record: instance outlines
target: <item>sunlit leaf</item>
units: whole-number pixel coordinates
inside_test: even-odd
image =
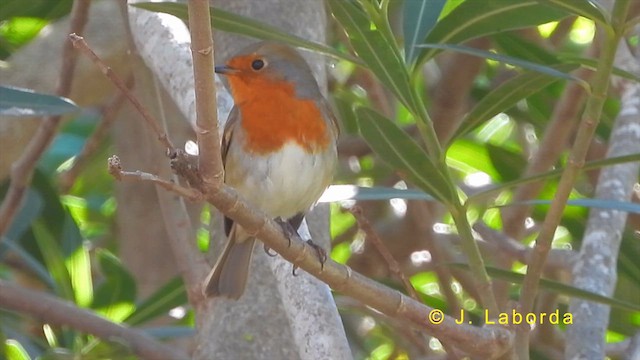
[[[5,116],[12,116],[33,117],[53,115],[60,115],[70,113],[78,110],[78,108],[71,100],[64,98],[51,95],[41,94],[28,89],[4,86],[0,86],[0,115]]]
[[[66,262],[72,285],[75,296],[75,300],[76,304],[82,307],[86,307],[90,305],[93,299],[93,287],[91,267],[89,252],[87,248],[83,246],[79,246],[68,258]]]
[[[465,54],[493,60],[502,63],[508,64],[554,77],[580,82],[586,87],[589,87],[583,80],[571,74],[560,71],[555,68],[550,66],[546,66],[528,61],[512,57],[461,45],[449,44],[423,44],[416,46],[420,48],[428,48],[453,51]]]
[[[5,345],[5,353],[8,360],[30,360],[30,357],[26,351],[19,342],[13,339],[8,339],[5,344],[0,344],[0,346]]]
[[[496,185],[496,186],[490,189],[479,192],[469,196],[467,200],[468,203],[476,202],[487,198],[507,189],[526,184],[538,181],[546,180],[561,176],[565,168],[559,168],[554,170],[527,177]],[[631,162],[640,161],[640,154],[634,154],[617,157],[614,157],[585,163],[582,169],[584,171],[598,169],[606,166]]]
[[[468,40],[490,34],[534,26],[558,20],[569,15],[565,12],[555,8],[543,5],[534,0],[527,0],[506,2],[502,0],[485,0],[481,1],[465,1],[438,22],[429,34],[424,42],[434,44],[442,44],[446,43],[455,44],[462,43]],[[439,50],[435,49],[422,50],[417,61],[420,63],[433,57]]]
[[[99,249],[96,253],[97,259],[102,273],[105,277],[105,281],[99,284],[94,292],[94,300],[91,307],[106,317],[115,321],[121,321],[125,318],[130,315],[134,307],[133,303],[136,296],[136,285],[135,281],[131,275],[116,256],[103,249]]]
[[[622,211],[630,213],[640,214],[640,204],[636,203],[599,199],[574,199],[567,201],[567,206],[575,206],[593,208],[613,210]],[[527,201],[522,201],[505,204],[500,206],[501,207],[525,205],[550,205],[553,200],[531,200]]]
[[[457,201],[457,195],[441,171],[436,167],[427,154],[414,140],[393,122],[372,110],[362,107],[356,110],[359,131],[370,146],[387,164],[395,169],[400,175],[437,199],[450,204]]]
[[[186,304],[187,297],[183,282],[180,277],[176,277],[163,286],[157,291],[142,302],[136,306],[136,310],[127,317],[124,321],[130,325],[139,325],[155,318],[159,316],[166,315],[168,311],[178,306]]]
[[[541,90],[559,80],[559,78],[535,72],[524,72],[503,83],[487,95],[483,97],[465,117],[454,138],[459,137],[471,131],[484,122],[490,119],[494,116],[509,109],[519,101]],[[571,64],[564,64],[553,66],[557,70],[567,72],[576,68],[576,66]]]
[[[606,10],[600,7],[597,1],[587,0],[538,0],[540,3],[561,9],[575,15],[584,17],[603,24],[607,24],[608,22]]]
[[[71,301],[75,300],[71,279],[65,263],[65,257],[59,244],[53,235],[47,227],[40,219],[32,224],[34,235],[47,268],[53,279],[54,279],[56,292],[63,298]]]
[[[621,301],[616,299],[604,296],[584,290],[562,283],[542,278],[540,281],[540,288],[549,291],[555,292],[562,295],[573,297],[608,305],[622,309],[632,311],[640,311],[640,304]],[[511,282],[515,284],[522,284],[524,279],[524,274],[488,266],[485,266],[486,270],[490,277]],[[468,264],[450,264],[450,266],[469,269]]]
[[[416,45],[422,43],[429,32],[435,25],[447,0],[406,0],[403,5],[403,31],[406,63],[410,63],[415,60],[417,54]]]

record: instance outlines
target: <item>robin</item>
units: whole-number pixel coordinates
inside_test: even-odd
[[[225,66],[216,67],[215,71],[226,76],[235,104],[226,123],[221,146],[223,162],[225,169],[225,183],[235,188],[244,199],[273,218],[287,221],[294,230],[298,228],[305,214],[319,198],[331,181],[337,160],[336,142],[339,132],[337,122],[321,92],[309,66],[298,52],[289,46],[272,42],[259,42],[245,48],[229,60]],[[243,294],[246,285],[255,239],[229,218],[225,218],[225,229],[228,239],[222,253],[205,281],[203,293],[207,296],[225,296],[236,300]]]

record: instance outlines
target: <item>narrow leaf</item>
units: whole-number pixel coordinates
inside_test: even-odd
[[[396,199],[421,200],[434,201],[433,197],[420,190],[412,189],[402,189],[383,187],[366,187],[351,185],[331,185],[322,195],[318,202],[332,202],[350,200],[367,201],[376,200],[374,201]]]
[[[526,72],[512,78],[502,84],[480,100],[475,106],[465,117],[454,138],[459,137],[471,131],[485,121],[489,120],[494,116],[509,109],[522,99],[538,92],[544,88],[559,80],[558,78],[544,74],[533,72]],[[553,66],[557,70],[565,72],[577,67],[571,64]]]
[[[70,100],[66,98],[43,94],[34,92],[33,90],[21,88],[5,86],[0,86],[0,115],[5,116],[25,116],[32,117],[60,115],[70,113],[78,110],[78,107]]]
[[[168,311],[187,302],[187,297],[183,282],[180,277],[176,277],[163,286],[157,291],[137,306],[135,311],[127,317],[124,321],[131,326],[136,326],[151,320],[162,315],[166,315]]]
[[[635,304],[600,295],[559,282],[542,278],[540,281],[540,287],[545,290],[555,292],[562,295],[578,298],[612,306],[622,309],[632,311],[640,311],[640,304]],[[488,274],[493,278],[508,281],[515,284],[522,284],[524,279],[524,274],[488,266],[486,268]],[[455,263],[450,265],[469,270],[468,265]]]
[[[293,46],[307,49],[327,55],[332,57],[358,63],[357,59],[322,44],[310,41],[291,34],[269,25],[252,19],[216,8],[212,7],[210,11],[212,27],[218,30],[244,35],[264,40],[271,40],[286,43]],[[187,4],[183,3],[169,2],[142,2],[133,4],[132,6],[152,11],[165,13],[173,15],[185,21],[188,21],[188,13]]]
[[[415,46],[423,41],[423,40],[435,25],[447,0],[404,0],[403,17],[404,42],[405,50],[405,57],[408,64],[414,61],[417,55]]]
[[[467,203],[474,203],[510,188],[538,181],[547,180],[552,178],[561,176],[564,171],[564,168],[557,168],[557,169],[535,175],[496,185],[496,186],[490,189],[475,193],[467,198]],[[581,170],[585,171],[597,169],[607,166],[631,162],[640,161],[640,154],[631,154],[633,155],[628,155],[587,162]]]
[[[395,44],[389,42],[382,32],[376,29],[362,9],[349,1],[339,0],[328,0],[329,7],[334,16],[345,30],[354,49],[360,58],[381,82],[393,92],[403,104],[415,114],[419,114],[421,106],[414,95],[410,82],[409,76],[404,63],[398,52]]]
[[[441,44],[446,43],[457,44],[475,38],[490,34],[534,26],[558,20],[569,15],[563,10],[543,5],[534,0],[511,1],[495,0],[485,0],[481,1],[465,1],[438,22],[427,37],[425,43]],[[418,59],[418,63],[428,60],[438,53],[437,49],[422,50]]]
[[[547,66],[524,60],[513,57],[462,45],[448,44],[422,44],[417,46],[420,48],[428,48],[454,51],[491,60],[516,66],[525,69],[555,77],[563,79],[575,81],[583,84],[584,87],[588,88],[588,84],[581,79],[575,76],[558,70],[550,66]]]
[[[596,71],[597,67],[598,59],[584,58],[575,56],[567,55],[563,55],[559,58],[565,62],[575,63],[579,64],[584,67],[591,70]],[[620,77],[637,82],[640,82],[640,76],[628,71],[622,69],[618,67],[613,67],[612,70],[613,74]]]
[[[574,199],[567,201],[567,206],[577,206],[582,207],[604,209],[622,211],[630,213],[640,214],[640,204],[636,203],[599,199]],[[503,207],[525,205],[549,205],[553,202],[550,200],[544,200],[533,200],[508,203],[498,207]]]
[[[538,0],[540,3],[563,10],[575,15],[587,18],[605,25],[609,23],[608,16],[605,10],[600,7],[597,1],[585,0]]]
[[[39,249],[44,259],[45,264],[55,283],[56,287],[56,293],[66,300],[74,301],[74,293],[72,289],[72,285],[70,276],[65,264],[65,259],[61,247],[54,238],[50,231],[41,220],[37,220],[32,227]]]
[[[355,110],[360,133],[370,146],[387,164],[395,169],[398,173],[416,186],[444,203],[450,204],[456,201],[457,195],[441,171],[434,164],[423,149],[407,134],[403,130],[390,120],[370,109],[362,107]]]

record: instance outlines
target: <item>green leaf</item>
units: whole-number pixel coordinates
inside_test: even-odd
[[[481,99],[469,113],[465,117],[461,125],[453,138],[457,138],[466,134],[474,129],[482,123],[490,119],[494,116],[509,109],[522,99],[532,95],[559,80],[559,78],[535,72],[525,72],[516,76],[505,82]],[[556,70],[567,72],[577,67],[571,64],[553,65]]]
[[[462,43],[468,40],[490,34],[504,32],[511,30],[535,26],[557,20],[567,16],[566,12],[555,8],[543,5],[534,0],[511,1],[495,0],[485,0],[481,1],[466,1],[459,5],[446,16],[439,21],[426,38],[425,43],[440,44],[448,43],[455,44]],[[418,63],[428,60],[438,53],[438,49],[422,50],[418,59]]]
[[[582,207],[604,209],[622,211],[630,213],[640,214],[640,204],[636,203],[599,199],[574,199],[566,201],[567,206],[577,206]],[[530,200],[528,201],[523,201],[508,203],[497,207],[502,207],[526,205],[550,205],[553,200]]]
[[[540,3],[563,10],[569,13],[587,18],[605,25],[609,23],[608,15],[605,9],[601,8],[597,1],[585,0],[538,0]]]
[[[387,164],[395,169],[398,173],[419,188],[446,204],[451,204],[457,202],[457,194],[440,169],[436,167],[427,154],[412,138],[393,122],[369,108],[362,107],[355,110],[360,133],[370,146]]]
[[[417,52],[415,46],[423,41],[423,40],[435,25],[447,0],[405,0],[403,10],[403,22],[405,54],[406,62],[409,63],[413,62],[417,56]]]
[[[505,54],[510,56],[524,59],[536,63],[548,65],[556,64],[561,62],[555,54],[550,52],[539,45],[539,44],[524,38],[518,32],[511,32],[507,33],[500,33],[492,35],[492,37],[496,44]]]
[[[510,188],[538,181],[547,180],[552,178],[561,176],[565,168],[559,168],[554,170],[527,177],[504,183],[497,185],[493,188],[473,194],[467,199],[467,203],[474,203]],[[633,154],[622,156],[587,162],[581,170],[585,171],[597,169],[607,166],[631,162],[640,161],[640,154]]]
[[[93,286],[90,257],[88,249],[84,246],[80,246],[66,259],[66,265],[69,273],[72,286],[74,293],[74,299],[76,304],[81,307],[88,307],[91,303],[93,299]]]
[[[532,62],[505,55],[503,55],[466,46],[450,44],[424,44],[416,46],[420,48],[428,48],[454,51],[465,54],[493,60],[501,63],[505,63],[525,69],[555,77],[563,79],[575,81],[583,84],[584,87],[588,88],[588,83],[581,79],[575,76],[558,70],[550,66],[546,66]]]
[[[5,353],[8,360],[30,360],[30,357],[26,351],[19,342],[13,339],[8,339],[5,344],[0,344],[1,345],[5,346]]]
[[[5,116],[25,116],[34,117],[52,115],[60,115],[70,113],[78,110],[78,107],[70,100],[65,98],[49,95],[37,93],[32,90],[14,87],[0,86],[0,115]]]
[[[333,57],[357,63],[358,60],[348,55],[342,53],[328,46],[301,38],[264,23],[246,17],[222,10],[213,6],[210,10],[212,27],[218,30],[244,35],[264,40],[271,40],[286,43],[293,46],[307,49]],[[146,10],[165,13],[173,15],[185,21],[188,21],[188,11],[187,4],[183,3],[167,2],[139,2],[131,5]]]
[[[593,71],[596,71],[597,67],[598,59],[585,58],[569,55],[561,55],[560,58],[563,61],[569,63],[575,63],[579,64],[584,67]],[[613,67],[612,70],[613,74],[620,77],[637,82],[640,82],[640,77],[635,74],[617,67]]]
[[[359,57],[382,83],[394,93],[403,104],[415,114],[421,114],[423,106],[418,101],[411,87],[409,76],[404,63],[394,43],[390,43],[383,33],[376,28],[362,10],[351,2],[342,0],[327,0],[332,14],[344,28],[355,51]]]
[[[180,277],[176,277],[163,286],[157,291],[141,303],[137,305],[136,310],[127,317],[124,321],[131,326],[136,326],[144,323],[162,315],[166,315],[168,311],[178,306],[183,305],[187,302],[187,297],[183,282]]]
[[[70,276],[65,263],[65,257],[60,246],[49,229],[41,219],[36,221],[31,225],[40,251],[43,256],[45,264],[56,285],[56,293],[66,300],[74,301],[75,298]]]
[[[640,304],[635,304],[604,296],[584,290],[562,283],[542,278],[540,281],[540,288],[549,291],[555,292],[562,295],[573,297],[608,305],[622,309],[632,311],[640,311]],[[524,279],[524,274],[488,266],[486,266],[487,273],[493,278],[511,282],[515,284],[522,284]],[[456,263],[449,265],[469,270],[468,265]]]
[[[348,200],[369,201],[375,201],[396,199],[421,200],[434,201],[433,197],[420,190],[412,189],[402,189],[383,187],[367,187],[351,185],[331,185],[317,202],[332,202]]]
[[[71,9],[73,1],[71,0],[58,0],[54,1],[48,0],[31,0],[27,1],[21,0],[3,0],[2,4],[0,7],[0,21],[15,17],[30,17],[46,19],[50,20],[59,18],[69,13]]]
[[[486,144],[487,149],[489,156],[494,167],[500,174],[501,178],[506,181],[509,181],[518,179],[524,171],[527,163],[526,159],[523,158],[522,154],[497,146],[490,144]]]
[[[98,286],[94,292],[94,300],[91,307],[106,317],[115,321],[121,321],[132,313],[134,307],[133,303],[136,296],[136,285],[135,281],[131,275],[121,263],[117,257],[105,249],[100,249],[96,252],[98,263],[102,273],[106,277],[105,281]]]

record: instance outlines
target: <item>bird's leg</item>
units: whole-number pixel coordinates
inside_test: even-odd
[[[275,222],[279,224],[282,229],[284,235],[288,240],[288,247],[292,246],[291,245],[292,240],[291,240],[294,236],[298,236],[297,230],[287,221],[286,221],[279,217],[275,218]]]
[[[295,236],[299,236],[297,230],[287,221],[285,221],[279,217],[274,220],[281,226],[281,227],[285,236],[289,242],[289,248],[291,245],[291,239]],[[306,240],[307,244],[311,246],[315,251],[318,258],[321,264],[321,269],[324,270],[324,265],[328,258],[327,252],[320,246],[316,244],[311,240]],[[299,268],[295,265],[293,265],[292,274],[296,277],[296,270]],[[269,249],[265,245],[265,251],[270,255],[268,251]]]
[[[316,244],[310,239],[306,241],[308,245],[312,247],[314,249],[319,260],[321,265],[321,271],[325,270],[324,269],[324,265],[328,258],[328,256],[326,250],[319,245]],[[293,276],[297,276],[296,270],[299,268],[295,264],[293,265],[292,274]]]
[[[314,243],[310,238],[308,241],[307,239],[307,244],[308,244],[314,249],[319,260],[321,265],[321,271],[325,270],[324,269],[324,265],[328,259],[328,255],[326,250],[319,245]]]

